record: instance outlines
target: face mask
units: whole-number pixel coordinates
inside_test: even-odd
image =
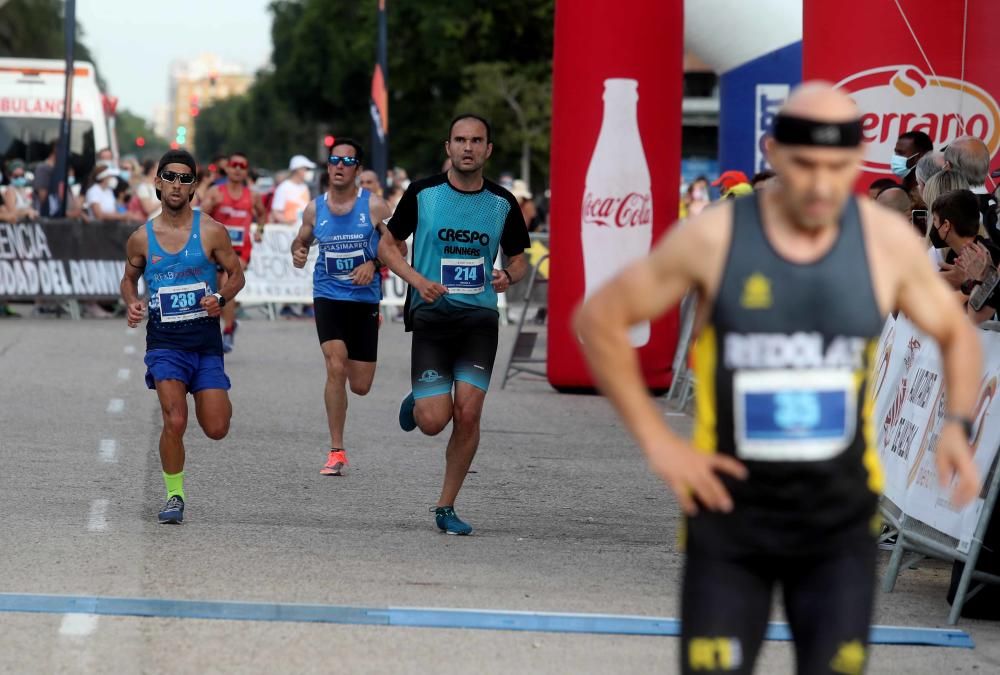
[[[312,183],[315,179],[315,170],[306,170],[304,178],[307,183]]]
[[[909,174],[913,169],[907,166],[908,161],[910,158],[894,154],[891,159],[890,166],[892,173],[901,178],[902,178]]]
[[[69,186],[72,186],[76,185],[76,180],[75,176],[70,175],[72,176],[69,176],[67,181]]]
[[[950,248],[948,244],[941,236],[937,228],[932,226],[929,232],[929,239],[934,248],[939,249],[945,249]]]
[[[118,185],[118,178],[116,177],[111,177],[109,180],[108,187],[109,189],[114,190]]]
[[[692,193],[692,198],[696,201],[708,201],[708,195],[707,191],[703,188],[695,188]]]
[[[18,187],[18,188],[27,186],[27,177],[22,176],[11,179],[11,183],[14,187]]]
[[[122,170],[121,172],[120,170],[120,175],[121,179],[127,182],[129,181],[131,176],[131,172],[126,170]]]

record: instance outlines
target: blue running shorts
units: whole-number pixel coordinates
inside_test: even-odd
[[[144,362],[147,367],[145,381],[148,389],[155,389],[155,382],[166,380],[175,380],[183,382],[191,394],[208,389],[220,389],[229,391],[231,383],[224,371],[224,361],[221,355],[166,349],[154,349],[146,352]]]

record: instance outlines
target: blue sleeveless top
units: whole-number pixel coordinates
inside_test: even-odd
[[[327,299],[371,303],[379,303],[381,299],[381,276],[376,272],[371,283],[363,286],[355,285],[350,276],[353,270],[364,263],[375,259],[380,238],[379,230],[372,221],[369,208],[370,192],[361,188],[352,210],[344,215],[332,214],[327,204],[325,192],[315,199],[316,211],[314,236],[318,243],[319,253],[314,270],[314,297]]]
[[[146,224],[148,246],[146,267],[143,275],[149,296],[149,318],[147,322],[147,350],[168,349],[222,355],[222,346],[219,319],[209,317],[200,304],[200,299],[215,292],[217,283],[217,266],[204,251],[200,229],[200,211],[195,210],[190,237],[184,247],[176,253],[167,252],[157,241],[151,219]]]

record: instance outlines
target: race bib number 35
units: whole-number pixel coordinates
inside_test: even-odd
[[[481,257],[474,259],[441,259],[441,284],[448,288],[449,293],[470,294],[477,294],[483,291],[486,285],[486,273],[485,258]]]
[[[186,321],[201,318],[208,316],[207,312],[200,304],[201,299],[207,295],[208,290],[205,282],[178,286],[161,287],[158,292],[158,302],[162,322],[169,322]]]
[[[734,415],[737,456],[743,459],[761,461],[821,461],[831,459],[845,450],[855,437],[857,410],[857,389],[854,373],[848,370],[811,370],[807,371],[744,371],[734,375]]]
[[[324,252],[324,258],[327,274],[341,281],[350,281],[354,270],[362,265],[367,261],[364,252],[360,250],[340,252],[328,251]]]

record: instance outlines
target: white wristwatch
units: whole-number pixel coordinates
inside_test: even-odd
[[[220,293],[217,292],[212,295],[217,299],[219,307],[224,307],[227,301],[224,296]]]

